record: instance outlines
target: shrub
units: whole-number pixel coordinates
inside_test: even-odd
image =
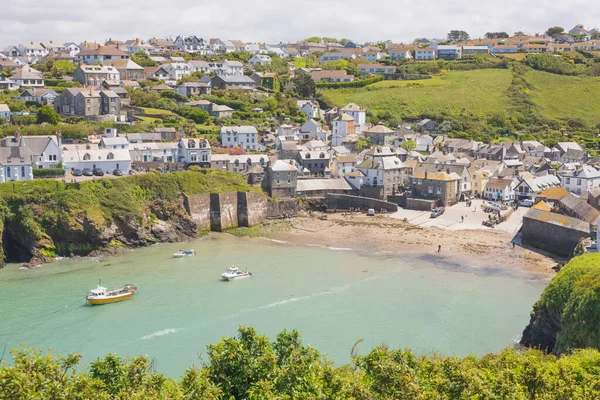
[[[44,178],[57,177],[61,177],[65,175],[65,170],[61,168],[43,168],[39,169],[33,169],[33,174],[34,178]]]

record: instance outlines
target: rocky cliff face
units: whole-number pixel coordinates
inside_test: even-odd
[[[534,306],[529,324],[524,330],[521,344],[530,347],[538,348],[559,355],[566,354],[577,348],[600,348],[600,253],[589,253],[572,259],[551,281]]]
[[[69,220],[57,218],[52,221],[47,220],[50,212],[41,206],[32,207],[22,206],[7,215],[4,220],[0,250],[7,262],[21,262],[30,267],[51,261],[55,256],[84,256],[105,253],[114,253],[120,248],[136,248],[160,242],[177,242],[197,238],[196,226],[186,212],[181,201],[154,201],[144,207],[141,219],[130,215],[117,215],[110,221],[100,218],[93,218],[86,213],[81,213]],[[0,267],[4,265],[4,261],[0,260]]]
[[[537,348],[549,352],[553,352],[555,348],[558,333],[560,332],[562,324],[560,312],[542,307],[534,307],[534,310],[531,314],[530,323],[525,329],[522,336],[520,344],[528,347]]]

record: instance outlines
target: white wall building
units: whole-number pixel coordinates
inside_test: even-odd
[[[584,165],[568,173],[561,176],[561,186],[572,193],[578,195],[582,194],[585,191],[590,191],[590,190],[600,186],[600,171],[589,165]]]
[[[357,134],[361,133],[366,123],[366,111],[364,108],[353,103],[350,103],[340,110],[340,114],[345,114],[351,116],[354,120],[354,129]]]
[[[112,172],[113,170],[118,169],[126,173],[131,169],[131,159],[129,150],[125,149],[106,149],[94,148],[83,145],[73,145],[63,146],[63,165],[68,170],[74,169],[95,168],[99,168],[106,172]]]
[[[210,163],[211,159],[211,146],[207,139],[197,138],[190,138],[188,139],[180,139],[178,144],[179,154],[179,162],[183,162],[191,164],[202,163]]]
[[[261,150],[265,147],[259,143],[258,133],[255,127],[251,126],[225,126],[220,129],[220,138],[223,146],[232,148],[237,147],[241,147],[245,150]]]

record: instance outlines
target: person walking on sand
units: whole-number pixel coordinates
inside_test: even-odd
[[[461,223],[464,223],[464,218],[466,217],[462,216],[461,217]]]
[[[441,251],[441,245],[438,245],[438,249],[437,252],[440,253]]]

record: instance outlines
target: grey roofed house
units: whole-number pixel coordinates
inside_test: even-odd
[[[587,222],[590,224],[595,226],[600,218],[600,212],[590,205],[589,205],[585,199],[575,196],[569,192],[567,195],[563,197],[558,201],[560,209],[564,211],[571,216]]]
[[[570,255],[573,249],[577,244],[580,238],[585,238],[590,236],[590,224],[579,219],[559,214],[531,208],[523,217],[522,240],[524,244],[532,246],[557,254],[566,256]]]
[[[285,162],[281,160],[277,160],[270,168],[272,171],[287,172],[297,172],[297,170],[295,166],[289,163]]]
[[[27,147],[13,146],[7,147],[0,147],[0,164],[5,166],[9,165],[16,166],[24,166],[31,165],[32,152]]]
[[[161,134],[156,132],[149,132],[147,133],[137,133],[119,134],[120,137],[126,137],[129,142],[140,142],[138,141],[147,142],[161,142]]]
[[[125,146],[129,143],[127,138],[125,137],[124,137],[119,136],[110,138],[106,137],[102,138],[100,144],[101,144],[100,148],[102,145],[107,146]]]
[[[48,146],[49,142],[54,141],[58,145],[58,140],[56,136],[20,136],[26,148],[28,148],[33,156],[41,155]],[[6,137],[1,140],[1,145],[4,147],[8,147],[10,146],[14,147],[18,145],[17,141],[18,139],[14,136],[9,136],[11,137]]]
[[[350,185],[345,179],[341,178],[337,179],[324,178],[322,179],[299,179],[297,183],[297,192],[326,191],[351,191],[354,189]]]
[[[32,68],[27,65],[25,65],[15,71],[10,77],[13,80],[30,80],[32,79],[37,80],[44,79],[42,73]]]
[[[224,81],[226,83],[242,83],[255,84],[255,81],[249,77],[244,75],[218,75],[217,77]]]
[[[258,133],[257,129],[253,126],[222,126],[220,130],[220,134],[227,133],[235,133],[254,134]]]

